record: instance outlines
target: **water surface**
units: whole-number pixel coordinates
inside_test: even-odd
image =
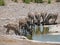
[[[44,27],[44,29],[41,33],[41,29],[38,27],[39,28],[35,28],[37,29],[33,31],[32,36],[30,35],[26,36],[31,40],[41,41],[45,42],[47,41],[56,42],[60,42],[60,35],[51,35],[53,34],[49,35],[49,27]]]

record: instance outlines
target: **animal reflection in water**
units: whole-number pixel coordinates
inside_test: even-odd
[[[39,24],[45,25],[49,25],[58,24],[56,22],[58,15],[59,14],[55,14],[51,13],[47,14],[47,12],[40,12],[42,13],[35,12],[33,13],[29,12],[27,17],[22,19],[19,19],[19,23],[18,23],[19,26],[16,25],[18,24],[9,24],[3,26],[6,28],[7,28],[6,34],[7,33],[8,35],[9,31],[9,30],[13,30],[14,31],[16,35],[25,35],[30,34],[31,36],[34,28],[35,30],[35,25],[39,27],[40,26],[42,26]],[[20,33],[20,31],[21,31],[21,32]]]

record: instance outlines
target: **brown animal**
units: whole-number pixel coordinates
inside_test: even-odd
[[[23,18],[19,19],[19,26],[20,30],[21,28],[25,23],[26,25],[26,21],[25,18],[21,19]]]
[[[22,19],[19,20],[19,25],[20,29],[23,29],[23,33],[25,33],[24,35],[28,34],[26,33],[29,32],[30,35],[32,31],[32,29],[30,27],[32,23],[31,22],[31,18],[30,20],[27,16],[26,18]],[[26,31],[27,31],[27,32],[26,32]]]
[[[29,12],[28,14],[28,18],[32,20],[34,19],[34,13],[33,12]]]
[[[6,28],[7,28],[6,34],[9,34],[9,31],[12,30],[14,31],[16,35],[20,35],[19,28],[20,27],[16,24],[9,23],[9,24],[3,26]]]
[[[27,30],[29,33],[32,32],[30,27],[31,23],[31,22],[32,21],[27,18],[20,18],[19,20],[19,24],[18,22],[19,25],[12,23],[8,23],[8,24],[3,26],[6,28],[7,28],[7,29],[6,33],[9,34],[9,31],[12,30],[14,31],[16,35],[20,35],[21,33],[20,34],[19,30],[22,31],[20,30],[21,28],[23,32],[26,33]],[[24,31],[25,31],[26,32],[24,32]]]

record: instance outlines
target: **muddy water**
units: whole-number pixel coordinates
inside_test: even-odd
[[[35,31],[34,29],[32,35],[33,36],[29,35],[26,37],[31,40],[41,41],[45,42],[46,41],[59,42],[60,42],[60,35],[49,35],[49,27],[43,27],[43,30],[41,31],[40,27],[37,27]]]

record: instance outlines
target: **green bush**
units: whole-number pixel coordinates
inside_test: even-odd
[[[38,0],[38,3],[43,3],[43,0]]]
[[[43,3],[43,0],[35,0],[36,3]]]
[[[23,0],[24,3],[28,3],[32,2],[39,3],[43,3],[43,0]]]
[[[0,0],[0,6],[4,6],[5,4],[4,0]]]
[[[24,3],[30,3],[32,1],[30,0],[23,0]]]
[[[51,2],[51,0],[48,0],[48,4],[52,3]]]
[[[31,0],[31,2],[35,2],[35,0]]]
[[[35,3],[37,3],[37,0],[35,0]]]

